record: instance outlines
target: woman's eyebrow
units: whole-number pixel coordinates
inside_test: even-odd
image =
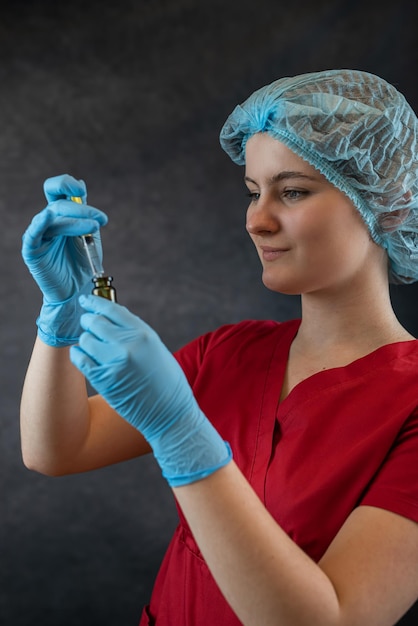
[[[318,179],[314,176],[311,176],[299,171],[283,171],[274,175],[267,180],[268,185],[270,185],[287,179],[302,178],[314,181]],[[253,183],[254,184],[258,184],[253,179],[246,175],[244,178],[244,181]]]

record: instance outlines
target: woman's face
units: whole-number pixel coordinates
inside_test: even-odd
[[[265,133],[258,133],[247,141],[245,181],[251,198],[247,213],[246,228],[256,247],[263,267],[263,284],[272,290],[290,294],[301,294],[346,287],[349,281],[359,279],[377,263],[380,271],[387,272],[386,253],[371,240],[367,228],[355,207],[346,195],[327,181],[322,174],[280,142]]]

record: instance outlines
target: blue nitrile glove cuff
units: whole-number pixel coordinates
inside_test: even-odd
[[[162,470],[162,475],[167,481],[170,487],[178,487],[193,483],[208,476],[229,463],[232,459],[232,451],[228,442],[223,440],[204,415],[205,422],[201,424],[200,428],[184,437],[179,438],[171,431],[167,431],[168,437],[162,436],[152,444],[154,455]]]
[[[59,303],[49,303],[44,300],[40,313],[36,321],[38,329],[37,333],[40,339],[46,344],[52,347],[64,347],[76,344],[79,340],[82,329],[80,323],[80,317],[83,311],[79,303],[79,297],[80,293],[89,293],[91,289],[89,285],[86,285],[81,292],[73,296],[67,300]]]
[[[177,390],[173,389],[174,395],[183,394],[188,391],[183,399],[181,414],[175,414],[165,420],[157,428],[157,420],[150,421],[146,427],[139,417],[130,420],[133,426],[140,430],[151,446],[155,457],[161,468],[163,476],[171,487],[176,487],[192,483],[205,478],[228,463],[232,458],[232,452],[228,443],[223,440],[217,431],[201,410],[189,387],[177,361],[170,355],[173,360],[172,365],[176,366],[181,376]]]

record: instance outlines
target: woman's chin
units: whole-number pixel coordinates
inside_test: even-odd
[[[283,277],[273,276],[268,272],[263,271],[262,280],[264,286],[268,289],[272,291],[286,295],[298,295],[302,292],[298,288],[298,286],[295,281],[287,280]]]

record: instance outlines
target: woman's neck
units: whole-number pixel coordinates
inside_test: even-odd
[[[313,354],[344,347],[353,351],[367,352],[389,343],[414,339],[412,335],[402,326],[396,317],[391,304],[388,283],[378,285],[368,286],[361,289],[343,289],[340,293],[324,294],[303,294],[302,299],[302,322],[294,343],[299,350]]]

